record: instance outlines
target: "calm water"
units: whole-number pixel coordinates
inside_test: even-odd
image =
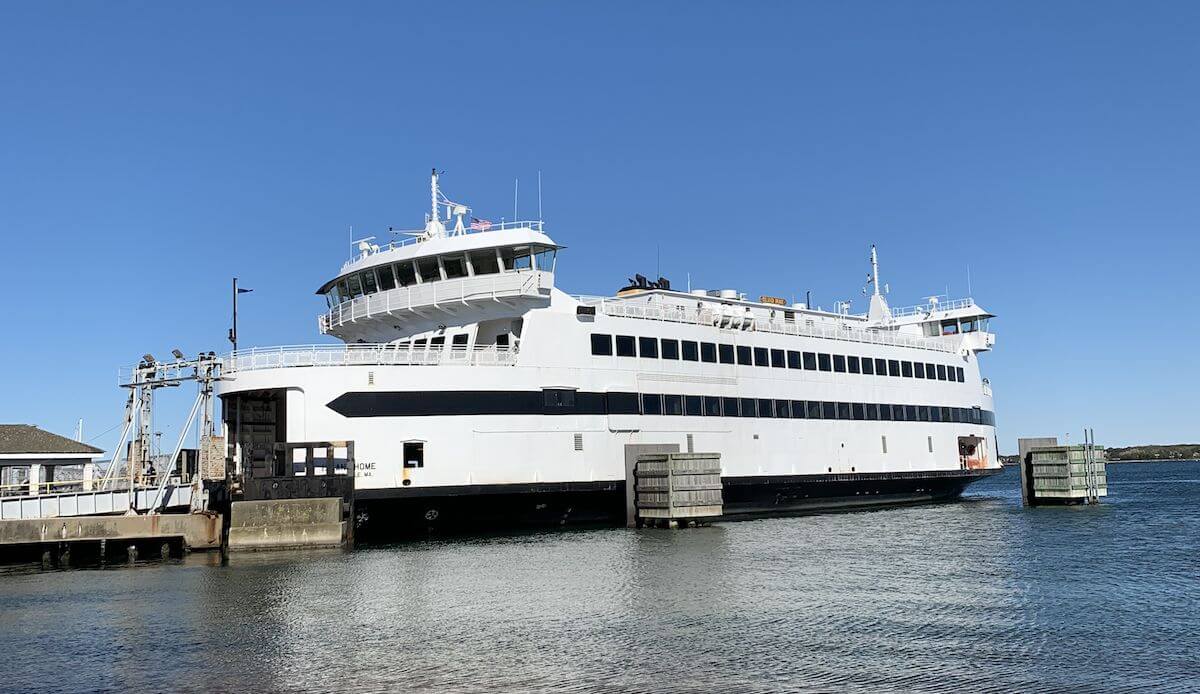
[[[19,691],[141,690],[244,691],[547,690],[565,691],[1112,690],[1200,691],[1200,462],[1110,466],[1111,496],[1100,508],[1022,509],[1014,470],[975,486],[964,502],[913,508],[747,522],[683,531],[588,530],[411,544],[347,552],[239,556],[224,567],[205,556],[135,567],[69,571],[11,570],[0,576],[0,689]]]

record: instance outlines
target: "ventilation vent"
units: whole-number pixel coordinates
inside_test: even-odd
[[[375,375],[374,371],[369,371],[368,374],[368,385],[374,385],[375,383]]]
[[[694,439],[693,434],[687,434],[686,439],[687,452],[690,453],[694,452]]]
[[[928,436],[927,439],[928,445],[928,449],[930,453],[933,453],[933,447],[932,436]]]
[[[574,451],[583,451],[583,435],[580,433],[575,433],[573,439]]]
[[[882,454],[887,454],[888,450],[887,449],[887,440],[886,436],[881,436],[882,450]]]

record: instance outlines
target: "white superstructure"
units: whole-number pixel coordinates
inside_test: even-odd
[[[357,493],[368,499],[615,490],[626,481],[629,447],[666,444],[689,450],[719,452],[733,512],[782,512],[822,497],[839,506],[850,496],[890,501],[951,496],[981,474],[997,470],[992,395],[977,358],[994,345],[988,313],[969,299],[892,310],[880,285],[873,247],[870,307],[865,315],[818,310],[765,296],[756,302],[733,290],[680,292],[640,276],[614,297],[573,297],[556,288],[558,246],[539,221],[496,224],[470,217],[470,209],[441,195],[436,171],[431,178],[432,209],[423,229],[387,246],[361,242],[358,255],[320,289],[328,307],[318,318],[318,330],[346,344],[242,349],[228,356],[218,388],[237,465],[245,467],[270,457],[276,442],[354,441]]]

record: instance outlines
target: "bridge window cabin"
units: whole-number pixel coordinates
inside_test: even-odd
[[[330,308],[349,300],[383,291],[425,283],[510,272],[534,270],[545,272],[554,272],[557,248],[543,245],[492,248],[430,256],[380,265],[350,274],[333,282],[322,291]]]

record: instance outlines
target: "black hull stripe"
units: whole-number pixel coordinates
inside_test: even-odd
[[[628,415],[651,416],[702,416],[698,414],[685,414],[683,398],[677,402],[680,409],[674,413],[651,412],[643,413],[641,407],[642,396],[638,393],[573,391],[573,404],[569,406],[547,405],[547,395],[540,391],[418,391],[346,392],[327,404],[330,409],[348,418],[385,417],[512,415]],[[825,403],[825,415],[788,417],[794,419],[877,421],[916,421],[936,423],[961,423],[990,426],[995,422],[994,413],[988,410],[930,405],[903,405],[887,404],[890,412],[898,407],[909,411],[881,419],[867,416],[868,410],[860,410],[864,403]],[[787,408],[808,415],[811,408],[801,408],[798,404]],[[721,397],[722,400],[759,402],[755,399]],[[770,403],[798,403],[811,401],[761,400]],[[878,408],[886,404],[868,404]],[[719,416],[738,416],[727,413]]]

